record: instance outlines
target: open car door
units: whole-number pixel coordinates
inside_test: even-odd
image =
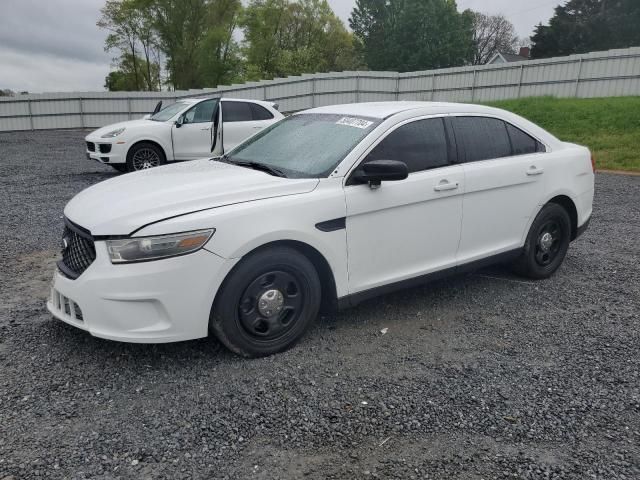
[[[212,133],[212,137],[211,152],[214,157],[222,156],[225,152],[223,146],[223,131],[222,110],[220,104],[222,103],[218,101],[214,115]]]

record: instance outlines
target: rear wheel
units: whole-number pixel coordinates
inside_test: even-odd
[[[210,329],[228,349],[245,357],[262,357],[283,351],[291,347],[301,338],[318,314],[321,296],[321,284],[315,267],[305,256],[293,249],[285,247],[273,247],[253,254],[244,259],[230,274],[219,291],[213,306],[210,318]]]
[[[571,221],[568,213],[561,205],[551,203],[544,206],[534,221],[529,232],[522,255],[514,264],[514,270],[524,276],[535,279],[543,279],[552,276],[563,262],[569,246],[571,237]]]
[[[152,143],[142,142],[133,146],[129,151],[127,155],[126,168],[130,172],[153,168],[165,164],[166,160],[164,153],[158,146]]]

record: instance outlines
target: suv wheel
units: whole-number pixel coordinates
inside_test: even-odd
[[[166,159],[163,150],[154,144],[145,142],[142,142],[135,145],[128,151],[126,164],[127,166],[127,171],[132,172],[157,167],[166,163]]]
[[[566,210],[560,205],[551,203],[544,206],[533,222],[526,240],[524,250],[521,256],[514,264],[514,270],[524,276],[535,279],[543,279],[552,276],[563,262],[569,246],[571,237],[571,220]]]
[[[293,249],[285,247],[272,247],[250,255],[239,263],[224,282],[215,300],[210,317],[210,329],[227,348],[240,355],[247,357],[262,357],[280,352],[293,346],[303,335],[317,316],[319,310],[321,297],[321,284],[315,267],[305,256]]]

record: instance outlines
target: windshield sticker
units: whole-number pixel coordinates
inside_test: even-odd
[[[341,125],[353,127],[361,129],[366,129],[370,127],[374,122],[362,119],[355,118],[349,117],[344,117],[337,122],[336,123],[337,125]]]

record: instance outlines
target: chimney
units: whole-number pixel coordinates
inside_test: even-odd
[[[526,58],[530,58],[530,47],[521,47],[520,49],[519,56],[525,57]]]

